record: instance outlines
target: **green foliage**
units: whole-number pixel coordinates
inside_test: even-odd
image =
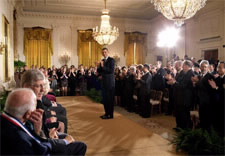
[[[86,95],[92,99],[94,101],[98,103],[101,103],[102,102],[102,98],[101,91],[96,90],[95,88],[91,88],[89,92],[88,90],[86,93]]]
[[[18,60],[19,61],[14,61],[14,66],[18,68],[20,68],[26,65],[26,63],[22,61]]]
[[[56,96],[60,96],[60,89],[56,89],[55,92]]]
[[[209,131],[203,130],[205,129],[187,130],[179,129],[179,130],[171,142],[172,144],[176,145],[176,150],[179,151],[184,151],[191,155],[224,155],[224,151],[225,145],[224,147],[225,138],[220,137],[214,129],[212,129]]]
[[[4,108],[7,97],[8,96],[7,93],[4,93],[0,98],[0,112],[2,112]]]

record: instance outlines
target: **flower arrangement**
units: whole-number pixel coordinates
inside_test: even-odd
[[[3,111],[7,97],[9,92],[11,92],[15,87],[16,89],[16,83],[13,76],[12,76],[8,82],[4,82],[4,84],[2,80],[0,80],[0,112]]]

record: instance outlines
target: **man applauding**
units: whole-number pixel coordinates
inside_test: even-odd
[[[102,77],[102,85],[103,101],[105,113],[106,114],[100,117],[103,119],[112,119],[113,117],[113,113],[114,109],[113,104],[114,106],[114,93],[115,85],[114,70],[114,66],[115,62],[113,58],[109,57],[109,52],[107,48],[103,48],[102,50],[102,54],[104,58],[99,64],[98,71],[98,73],[100,73]]]
[[[1,136],[0,134],[1,142],[1,155],[48,155],[51,151],[51,146],[48,142],[43,143],[32,134],[25,125],[26,121],[29,120],[37,120],[33,118],[35,118],[35,114],[38,113],[44,113],[42,112],[35,111],[36,107],[36,96],[31,89],[27,89],[23,88],[24,89],[18,89],[9,94],[8,99],[7,99],[4,111],[6,111],[0,116],[1,130]]]

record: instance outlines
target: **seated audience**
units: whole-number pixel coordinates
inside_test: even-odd
[[[40,120],[36,116],[36,114],[41,114],[44,112],[36,110],[35,112],[36,106],[36,96],[31,89],[16,89],[10,93],[7,99],[4,110],[0,117],[1,129],[0,137],[1,139],[1,155],[49,155],[52,151],[52,147],[50,143],[41,141],[32,134],[24,124],[29,120],[33,121],[36,120]]]
[[[53,153],[57,153],[62,154],[66,152],[68,153],[72,152],[71,153],[70,155],[74,155],[79,154],[80,150],[84,151],[86,150],[86,146],[84,143],[80,142],[75,142],[72,136],[65,134],[61,135],[57,132],[58,130],[58,125],[54,125],[57,127],[48,127],[46,120],[52,115],[52,112],[48,108],[42,101],[42,97],[44,93],[45,77],[41,71],[37,70],[30,70],[26,72],[25,72],[22,78],[21,82],[21,86],[25,88],[29,88],[33,90],[37,97],[37,109],[41,109],[43,112],[43,114],[37,114],[37,118],[40,120],[34,120],[30,123],[29,124],[30,129],[32,129],[36,136],[42,138],[47,139],[52,145]],[[57,116],[56,116],[53,121],[54,122],[58,121],[57,120]]]

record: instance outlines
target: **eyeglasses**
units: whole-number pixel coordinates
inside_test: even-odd
[[[42,90],[45,86],[42,84],[36,84],[32,85],[33,87],[38,88],[42,88]]]

